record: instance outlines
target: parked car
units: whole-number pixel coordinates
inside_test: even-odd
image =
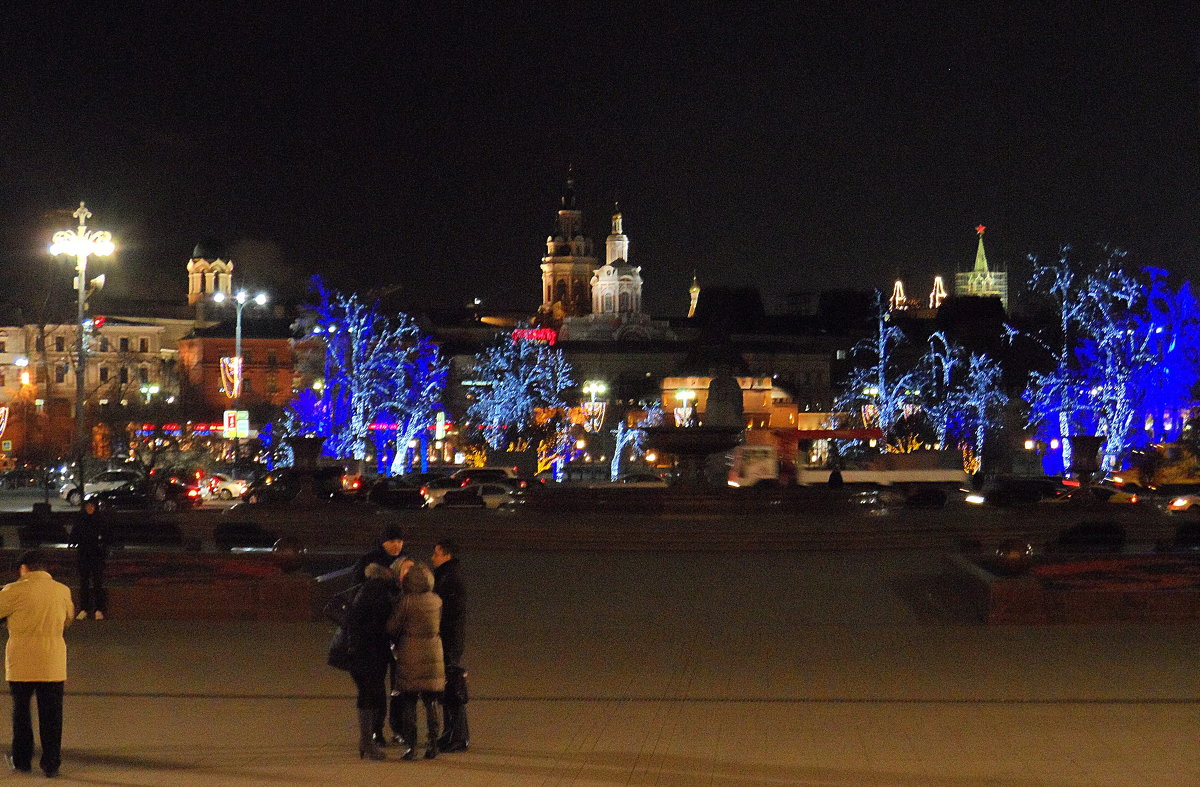
[[[302,488],[303,478],[301,474],[291,468],[285,468],[265,474],[249,484],[241,499],[248,503],[289,502],[296,498]],[[338,466],[319,468],[313,472],[312,489],[315,496],[320,499],[348,499],[354,496],[346,491],[343,483],[344,469]]]
[[[6,471],[0,478],[3,487],[9,489],[30,488],[41,487],[46,477],[45,473],[37,468],[21,467]]]
[[[378,505],[391,508],[419,508],[425,506],[425,498],[421,488],[409,485],[400,477],[378,479],[369,489],[367,493],[367,500]]]
[[[490,482],[518,478],[518,473],[516,467],[508,467],[491,466],[487,467],[480,467],[462,468],[451,474],[450,478],[457,480],[461,484]]]
[[[1139,501],[1138,495],[1128,492],[1124,492],[1113,487],[1104,485],[1095,485],[1078,487],[1039,502],[1051,504],[1088,503],[1135,504]]]
[[[85,497],[83,508],[85,514],[92,515],[107,511],[136,510],[150,510],[173,511],[201,506],[202,502],[199,487],[169,481],[146,481],[128,482],[118,487],[91,493]]]
[[[84,483],[84,492],[85,498],[90,494],[114,489],[129,484],[136,484],[143,480],[143,476],[135,471],[125,470],[104,471]],[[60,496],[72,505],[78,505],[80,501],[77,486],[72,482],[64,483],[59,491]]]
[[[204,495],[222,500],[231,500],[244,494],[248,487],[248,482],[234,479],[227,475],[219,473],[212,473],[201,486]]]
[[[616,483],[623,486],[637,488],[665,488],[669,485],[668,482],[656,474],[645,472],[634,472],[617,476]]]
[[[517,498],[512,489],[501,484],[488,483],[486,484],[472,484],[459,488],[429,490],[425,496],[427,508],[444,507],[474,507],[495,509],[515,503]]]
[[[1030,505],[1066,492],[1078,486],[1078,481],[1070,485],[1063,479],[1055,477],[1032,477],[1030,478],[1000,478],[982,492],[969,492],[966,498],[967,503],[985,503],[1001,507]]]
[[[1200,512],[1200,495],[1196,494],[1188,494],[1175,497],[1167,504],[1167,511],[1170,513],[1180,513],[1189,512],[1195,514]]]

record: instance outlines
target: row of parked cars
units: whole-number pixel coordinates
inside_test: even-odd
[[[982,491],[969,493],[966,499],[968,503],[996,505],[1001,507],[1039,504],[1056,505],[1077,503],[1090,504],[1107,504],[1124,506],[1140,504],[1156,505],[1171,513],[1180,514],[1185,513],[1200,514],[1200,489],[1150,489],[1124,481],[1120,476],[1110,476],[1097,483],[1082,486],[1077,479],[1057,477],[999,478]]]
[[[84,510],[90,514],[108,510],[177,510],[201,505],[204,500],[242,501],[251,504],[293,501],[307,482],[319,499],[364,500],[390,508],[466,507],[496,509],[519,504],[547,482],[542,478],[523,476],[513,467],[463,468],[369,480],[335,465],[316,469],[309,477],[289,467],[262,473],[247,482],[229,474],[186,468],[152,469],[149,476],[131,468],[110,469],[90,477],[83,486]],[[630,488],[666,487],[668,483],[656,474],[630,473],[607,485]],[[80,491],[71,478],[60,482],[59,495],[71,505],[80,505]]]

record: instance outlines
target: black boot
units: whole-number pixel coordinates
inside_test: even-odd
[[[439,748],[441,752],[450,753],[466,751],[469,745],[469,733],[465,705],[457,703],[444,703],[444,712],[446,728],[439,742]]]
[[[402,724],[402,699],[399,691],[393,691],[389,699],[388,722],[393,734],[391,740],[393,744],[404,746],[406,745],[406,740],[403,735]]]
[[[384,725],[386,718],[386,709],[378,709],[374,711],[372,740],[376,743],[376,745],[382,748],[387,746],[387,739],[384,733]]]
[[[404,742],[400,746],[405,750],[401,759],[411,760],[416,758],[412,746],[416,738],[416,696],[403,696],[401,700],[401,708],[400,721],[401,729],[400,734]]]
[[[386,756],[373,740],[375,713],[374,709],[358,708],[358,714],[359,730],[360,734],[359,743],[359,749],[360,759],[385,760]]]
[[[428,728],[428,742],[425,754],[425,759],[433,759],[437,757],[439,750],[440,717],[441,713],[440,703],[435,699],[427,699],[424,704]]]

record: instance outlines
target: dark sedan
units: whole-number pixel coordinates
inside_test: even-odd
[[[200,506],[202,502],[199,487],[186,485],[174,481],[156,482],[128,483],[114,489],[91,493],[85,499],[83,510],[85,514],[92,515],[108,511],[153,510],[169,512]]]

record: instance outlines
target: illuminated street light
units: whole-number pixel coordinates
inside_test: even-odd
[[[158,384],[148,384],[140,386],[140,392],[146,397],[146,404],[150,403],[152,396],[157,394],[160,392],[160,388]]]
[[[677,427],[686,427],[692,425],[694,412],[691,402],[697,398],[696,392],[685,389],[676,392],[676,399],[682,404],[674,409],[675,421]]]
[[[236,310],[235,331],[235,352],[232,359],[222,358],[222,375],[226,385],[226,393],[233,400],[234,410],[238,410],[243,386],[242,326],[242,312],[246,305],[252,302],[259,306],[266,305],[268,298],[265,292],[260,292],[251,298],[245,290],[239,290],[232,298]],[[213,300],[217,303],[222,303],[228,298],[222,290],[213,294]],[[236,432],[234,438],[234,464],[238,462],[239,438]]]
[[[115,248],[110,231],[89,230],[85,221],[93,215],[81,200],[79,207],[72,215],[79,220],[77,229],[57,231],[53,236],[50,251],[51,256],[70,255],[76,259],[75,287],[77,291],[76,392],[76,450],[77,488],[81,510],[84,503],[84,467],[83,459],[87,444],[84,411],[86,362],[87,358],[84,337],[86,298],[88,292],[87,265],[89,256],[106,257],[114,254]],[[102,280],[95,283],[97,288],[102,284]]]
[[[601,381],[588,381],[582,386],[582,391],[590,397],[589,401],[581,404],[586,417],[584,423],[585,430],[589,432],[598,432],[602,427],[606,412],[606,402],[596,400],[597,395],[604,395],[607,391],[607,385]]]

